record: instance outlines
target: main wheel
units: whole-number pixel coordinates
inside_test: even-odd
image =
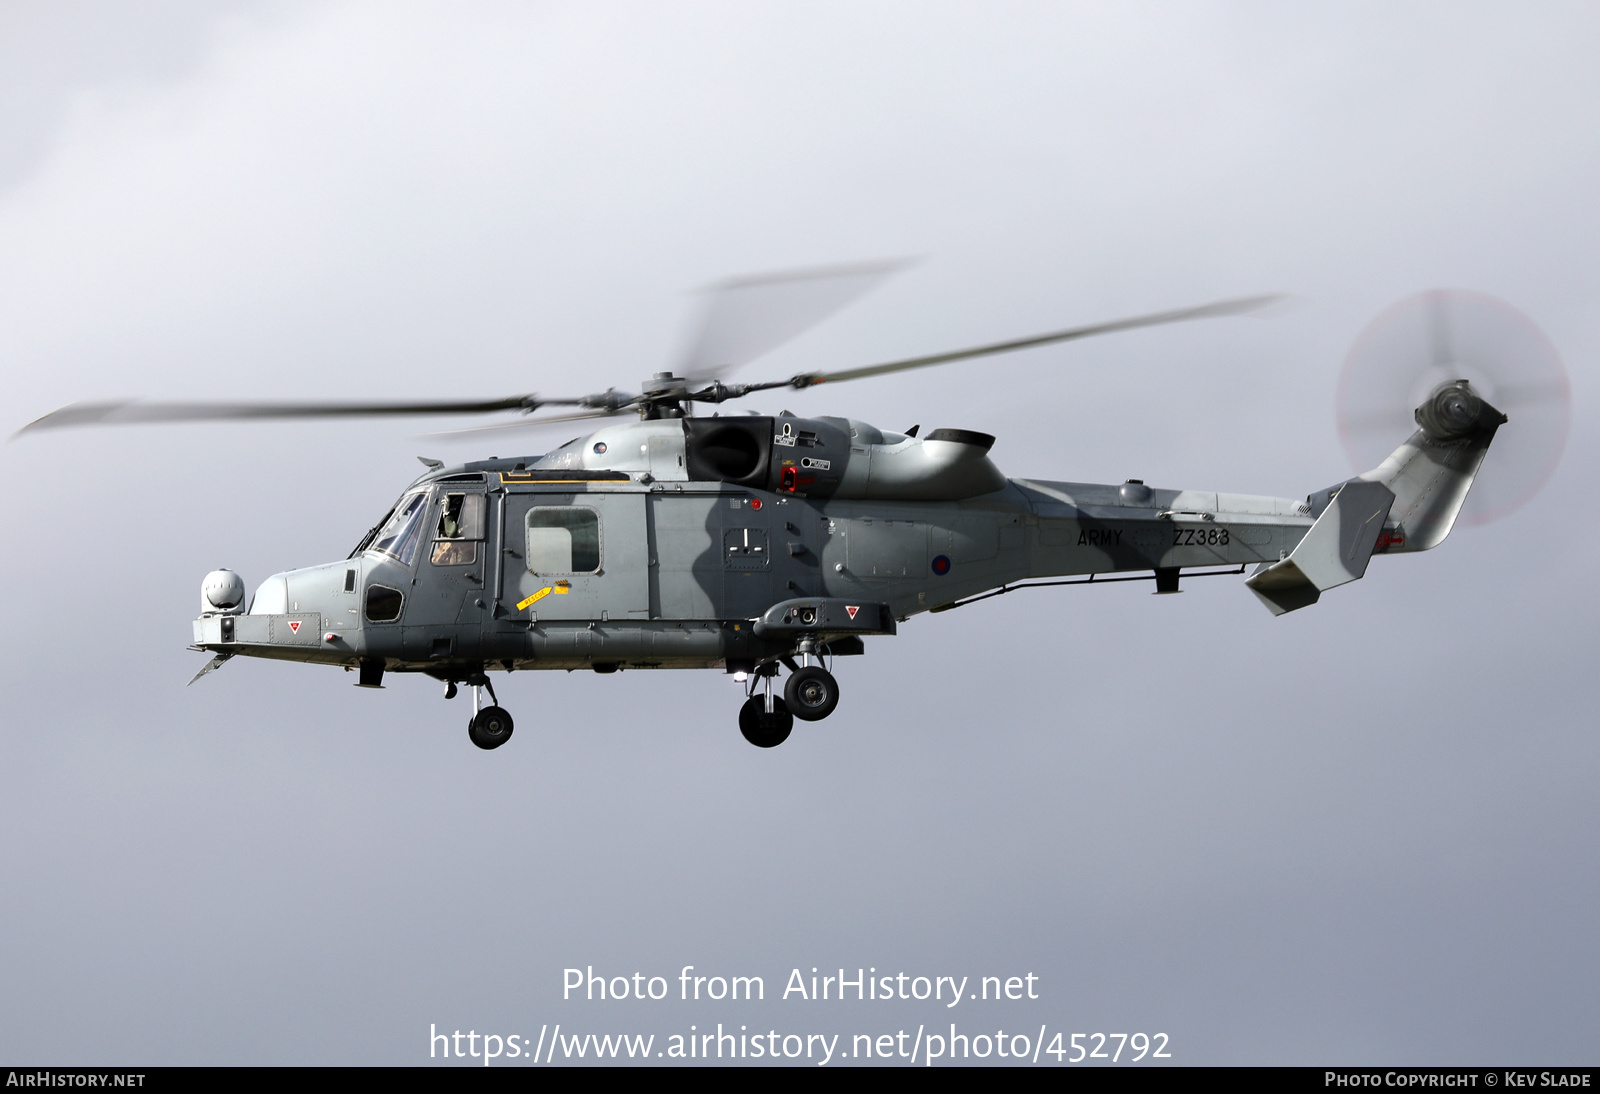
[[[794,719],[781,698],[774,698],[772,714],[766,712],[766,699],[762,696],[756,696],[747,700],[740,709],[739,722],[741,732],[747,741],[758,747],[771,748],[783,743],[791,733]]]
[[[511,715],[505,710],[497,706],[490,706],[481,710],[469,723],[469,737],[475,745],[486,750],[497,748],[512,737],[514,725]]]
[[[785,701],[793,716],[808,721],[816,721],[825,718],[835,710],[839,700],[839,692],[836,680],[829,672],[818,666],[802,667],[788,677],[784,691]]]

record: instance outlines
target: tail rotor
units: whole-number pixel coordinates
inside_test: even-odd
[[[1554,473],[1563,453],[1570,424],[1570,384],[1558,352],[1538,326],[1511,305],[1489,295],[1465,290],[1432,290],[1403,299],[1380,314],[1361,332],[1347,356],[1339,382],[1337,409],[1340,436],[1355,470],[1366,471],[1387,456],[1407,429],[1416,429],[1412,409],[1423,405],[1443,387],[1462,380],[1510,418],[1473,483],[1459,518],[1465,524],[1485,524],[1514,512],[1534,497]]]

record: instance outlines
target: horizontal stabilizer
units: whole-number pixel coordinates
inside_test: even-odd
[[[1287,557],[1261,567],[1246,582],[1275,616],[1315,603],[1323,591],[1362,578],[1396,495],[1384,484],[1356,479],[1342,485],[1302,540]]]

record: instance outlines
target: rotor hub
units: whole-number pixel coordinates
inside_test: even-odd
[[[656,373],[641,385],[640,416],[646,420],[684,417],[682,403],[690,397],[687,379],[668,371]]]
[[[1438,441],[1456,440],[1472,436],[1487,427],[1496,426],[1504,422],[1504,415],[1494,411],[1477,394],[1466,380],[1462,379],[1440,385],[1415,412],[1415,421],[1429,436]]]

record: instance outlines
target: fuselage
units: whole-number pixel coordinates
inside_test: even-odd
[[[604,429],[537,458],[488,460],[430,471],[415,482],[347,560],[273,575],[259,587],[247,611],[208,611],[195,622],[196,646],[209,650],[466,679],[487,669],[747,667],[787,656],[813,638],[839,653],[860,652],[861,636],[888,633],[908,618],[1014,582],[1073,575],[1155,573],[1278,561],[1292,551],[1316,519],[1314,501],[1158,488],[1131,481],[1116,486],[1006,478],[987,457],[993,438],[960,430],[936,430],[922,438],[888,434],[851,420],[750,417],[641,421]]]

